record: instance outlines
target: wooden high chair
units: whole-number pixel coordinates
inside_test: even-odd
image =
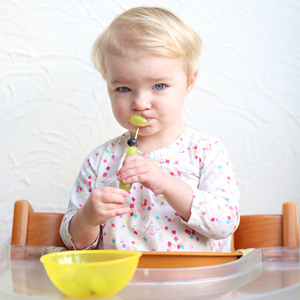
[[[299,227],[298,204],[294,202],[287,202],[283,204],[283,213],[279,215],[263,215],[241,216],[240,224],[232,239],[232,248],[230,253],[184,252],[162,252],[148,251],[144,252],[139,261],[138,268],[180,268],[209,266],[231,262],[242,256],[242,252],[235,252],[236,249],[240,249],[270,247],[299,247]],[[34,212],[29,202],[25,200],[20,200],[15,203],[11,244],[24,246],[28,245],[51,246],[64,247],[59,232],[60,225],[63,217],[62,213],[46,213]],[[11,249],[14,251],[13,255],[18,255],[15,253],[18,249]],[[39,259],[40,252],[36,255]]]
[[[285,202],[282,206],[282,214],[258,215],[247,215],[241,216],[240,224],[234,235],[234,245],[235,249],[259,248],[268,247],[299,247],[299,213],[298,204],[295,202]]]
[[[299,217],[298,204],[295,202],[285,202],[282,208],[282,214],[272,215],[247,215],[241,216],[240,224],[234,235],[232,251],[239,249],[271,247],[299,247]],[[15,202],[11,243],[13,245],[31,245],[54,246],[64,246],[59,233],[60,224],[63,217],[62,213],[48,213],[34,212],[29,202],[25,200],[20,200]]]
[[[25,200],[19,200],[15,202],[14,208],[13,225],[12,230],[11,245],[30,245],[53,246],[63,247],[65,246],[60,236],[59,231],[61,222],[64,214],[60,213],[48,213],[34,212],[29,202]]]

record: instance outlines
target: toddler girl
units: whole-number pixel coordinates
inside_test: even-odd
[[[98,147],[87,157],[82,166],[71,193],[70,205],[61,225],[61,236],[68,249],[117,249],[147,251],[210,251],[227,252],[231,250],[231,235],[237,228],[239,221],[239,192],[230,158],[224,146],[218,139],[206,136],[185,125],[181,120],[184,99],[191,91],[197,78],[199,57],[202,44],[200,37],[194,30],[171,12],[161,8],[139,7],[128,10],[114,19],[110,26],[99,36],[92,49],[93,62],[107,83],[107,88],[113,113],[118,123],[128,131]],[[131,114],[139,114],[147,119],[148,125],[139,128],[138,143],[138,154],[125,158],[128,139],[133,138],[137,127],[129,122]],[[125,184],[134,183],[129,192],[119,188],[120,180]]]

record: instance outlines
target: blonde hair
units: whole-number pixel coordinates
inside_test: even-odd
[[[105,59],[107,54],[121,55],[125,57],[136,58],[145,53],[155,55],[178,58],[182,57],[184,59],[187,77],[189,81],[198,69],[199,56],[201,52],[202,42],[200,37],[194,29],[174,14],[166,9],[155,7],[136,7],[128,10],[115,18],[112,22],[100,35],[95,42],[92,48],[91,53],[92,60],[96,68],[106,80],[106,70]]]

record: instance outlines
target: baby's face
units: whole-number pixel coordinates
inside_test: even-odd
[[[131,131],[135,131],[136,127],[129,123],[130,116],[135,112],[142,115],[148,119],[148,125],[139,129],[139,136],[155,136],[159,137],[160,134],[178,135],[179,130],[182,126],[181,119],[182,108],[184,99],[192,88],[193,84],[188,84],[183,62],[181,58],[170,58],[145,54],[142,58],[136,59],[128,59],[121,56],[112,55],[108,55],[106,62],[107,74],[106,78],[108,91],[114,116],[121,126]]]

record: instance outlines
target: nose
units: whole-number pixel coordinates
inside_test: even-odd
[[[151,102],[149,94],[144,92],[137,92],[133,95],[132,102],[132,109],[134,110],[141,111],[146,110],[151,108]]]

